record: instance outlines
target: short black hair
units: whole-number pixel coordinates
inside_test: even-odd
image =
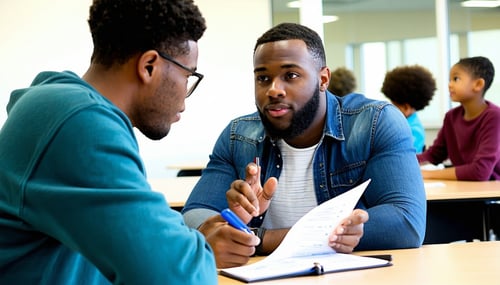
[[[88,21],[93,40],[94,48],[91,59],[93,63],[97,63],[109,67],[116,63],[121,64],[125,63],[128,59],[137,54],[142,53],[148,50],[155,49],[167,52],[174,56],[189,52],[187,41],[191,40],[197,42],[203,34],[206,28],[205,20],[202,16],[197,6],[190,0],[94,0],[91,6]]]
[[[328,90],[334,94],[338,96],[343,96],[353,92],[356,87],[356,79],[354,74],[351,70],[344,67],[340,67],[331,72],[330,83],[329,81]]]
[[[407,103],[417,110],[421,110],[428,105],[434,95],[436,88],[436,83],[431,72],[423,66],[418,65],[399,66],[387,72],[382,86],[381,91],[384,95],[392,101],[399,104],[403,104]]]
[[[254,53],[259,45],[266,43],[279,41],[284,40],[289,40],[298,39],[304,41],[308,50],[317,62],[320,68],[326,66],[326,59],[325,52],[322,40],[320,36],[313,30],[305,26],[299,24],[293,23],[282,23],[277,25],[265,32],[262,36],[258,38],[254,48]]]
[[[481,56],[476,56],[474,57],[462,58],[455,64],[462,67],[469,72],[472,77],[478,79],[476,78],[481,78],[485,80],[485,85],[483,91],[483,96],[490,87],[493,81],[495,73],[493,64],[488,58]]]

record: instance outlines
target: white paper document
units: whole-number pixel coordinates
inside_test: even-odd
[[[312,274],[319,274],[331,272],[377,267],[390,265],[389,261],[382,259],[337,253],[328,245],[328,237],[336,226],[351,213],[370,181],[370,179],[348,191],[315,207],[300,219],[296,223],[290,230],[278,248],[270,255],[261,261],[248,265],[220,270],[220,274],[247,282]]]

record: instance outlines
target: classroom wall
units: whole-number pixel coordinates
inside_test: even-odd
[[[342,21],[325,24],[325,47],[328,53],[328,65],[334,67],[346,65],[346,45],[367,42],[403,40],[409,37],[414,38],[436,37],[436,21],[434,11],[412,11],[406,12],[391,13],[387,12],[352,14],[338,14]],[[454,8],[449,10],[449,27],[450,33],[457,34],[460,46],[458,55],[451,54],[450,63],[454,64],[461,57],[485,55],[492,61],[498,71],[500,64],[500,55],[498,51],[500,20],[500,13],[498,9],[472,9]],[[427,107],[427,113],[421,113],[420,117],[426,127],[426,146],[432,145],[442,124],[444,113],[434,114],[433,112],[440,112],[440,108]],[[500,81],[497,75],[486,95],[486,99],[500,105]],[[432,104],[439,99],[443,100],[449,96],[448,89],[440,90],[438,85]],[[470,31],[486,31],[487,35],[483,36],[486,40],[480,42],[470,35]],[[423,52],[420,64],[426,65],[427,57]],[[439,81],[439,74],[434,74]],[[458,103],[453,103],[454,107]],[[480,44],[485,42],[489,44]],[[438,52],[430,50],[429,52]],[[366,94],[370,96],[374,94]]]
[[[272,25],[270,0],[195,0],[207,21],[208,29],[199,43],[200,51],[198,69],[205,77],[197,90],[186,102],[186,110],[182,115],[181,121],[173,125],[170,134],[161,141],[150,141],[141,134],[136,132],[148,173],[151,178],[175,176],[176,170],[167,169],[168,165],[196,163],[205,163],[217,136],[231,118],[254,111],[252,56],[255,39]],[[92,49],[92,44],[86,21],[91,0],[1,0],[0,5],[0,66],[0,126],[6,120],[5,109],[11,90],[28,86],[38,72],[44,70],[71,70],[81,75],[87,70]],[[400,13],[353,15],[339,15],[345,20],[325,25],[325,44],[329,66],[333,67],[345,65],[345,44],[375,40],[386,40],[406,37],[406,33],[410,28],[413,35],[430,36],[435,34],[433,13],[410,12]],[[498,27],[500,12],[488,13],[450,14],[451,31],[465,33],[468,29],[479,30]],[[274,23],[286,21],[298,21],[297,15],[275,15]],[[438,129],[427,129],[426,141],[429,146],[435,138]],[[401,24],[394,29],[395,16]],[[385,27],[392,27],[391,33],[387,33]],[[489,96],[498,93],[491,90]],[[373,29],[366,29],[367,24]]]
[[[334,13],[339,17],[339,21],[324,24],[324,42],[327,55],[327,64],[332,69],[341,66],[349,66],[351,58],[345,46],[371,42],[397,41],[409,38],[423,38],[436,37],[436,18],[434,10],[425,11],[420,10],[414,11],[363,12],[363,13],[344,12]],[[456,5],[451,5],[448,17],[450,33],[458,34],[459,54],[450,54],[451,65],[461,57],[483,55],[489,57],[498,71],[500,64],[500,54],[497,47],[500,43],[500,14],[499,9],[467,9],[461,8]],[[444,114],[438,104],[426,108],[427,113],[421,113],[420,117],[426,128],[426,145],[430,146],[433,142],[441,125]],[[497,75],[486,95],[486,99],[500,105],[500,81]],[[273,23],[288,22],[299,22],[299,14],[295,9],[291,12],[274,14]],[[445,100],[449,95],[448,89],[440,90],[438,85],[432,104],[437,104],[439,100]],[[426,64],[429,60],[427,54],[431,52],[438,53],[432,49],[422,53],[419,63],[429,68]],[[361,85],[358,78],[358,91],[376,99],[384,96],[365,91]],[[470,31],[482,31],[480,35],[471,35]],[[380,87],[383,80],[383,74],[377,74],[381,78]],[[478,37],[483,41],[477,41]],[[438,73],[433,74],[438,77]]]
[[[149,177],[154,178],[174,176],[177,171],[167,169],[166,165],[194,162],[205,162],[218,135],[232,117],[255,111],[254,98],[252,53],[256,38],[271,26],[271,8],[268,0],[195,0],[207,22],[207,31],[199,43],[199,56],[198,69],[205,77],[193,95],[186,100],[186,110],[182,115],[181,121],[173,125],[170,134],[161,141],[151,141],[143,136],[140,132],[136,132]],[[0,106],[0,125],[7,119],[5,108],[12,90],[28,86],[39,71],[46,70],[71,70],[82,76],[88,67],[92,49],[92,43],[87,23],[88,11],[92,0],[1,0],[0,5],[0,37],[3,41],[0,45]]]

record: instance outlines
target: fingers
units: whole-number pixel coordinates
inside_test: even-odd
[[[340,227],[344,227],[346,229],[356,228],[357,225],[363,224],[367,222],[369,218],[369,217],[368,213],[364,210],[360,209],[355,209],[349,216],[341,221],[338,228]],[[347,235],[347,232],[343,233]]]
[[[260,240],[255,235],[246,233],[236,229],[226,224],[220,226],[209,234],[206,238],[213,250],[215,255],[217,266],[218,268],[222,268],[238,266],[246,264],[251,256],[255,253],[255,247],[259,244]]]
[[[257,196],[259,203],[259,215],[260,215],[266,211],[277,188],[278,182],[278,180],[274,177],[270,177],[265,183],[263,188],[262,189],[257,195]]]
[[[226,196],[230,209],[238,215],[244,222],[248,223],[252,217],[256,217],[264,213],[268,208],[273,195],[277,188],[277,179],[273,177],[268,179],[262,188],[260,178],[261,169],[258,163],[249,163],[246,168],[246,175],[245,180],[237,180],[232,183],[230,189],[226,192]]]
[[[226,192],[226,198],[230,209],[234,212],[246,223],[248,223],[252,217],[257,216],[259,212],[259,204],[258,199],[256,195],[248,183],[242,180],[236,180],[231,184],[231,188]]]
[[[329,237],[329,245],[334,249],[339,252],[346,253],[351,253],[358,244],[360,240],[364,233],[363,229],[364,227],[364,223],[368,222],[369,216],[366,211],[359,209],[355,209],[347,218],[343,220],[340,224],[332,233]]]
[[[333,248],[336,252],[343,253],[351,253],[355,250],[354,249],[359,243],[361,237],[358,235],[340,235],[336,236],[336,240],[333,242],[329,241],[329,246]]]
[[[369,216],[367,211],[360,209],[355,209],[350,216],[351,219],[353,224],[360,224],[365,223],[369,220]]]
[[[260,166],[255,163],[249,163],[246,168],[246,175],[245,180],[248,184],[252,185],[256,185],[259,189],[261,187],[260,182]]]
[[[199,230],[204,236],[208,236],[214,231],[218,228],[228,223],[223,219],[221,215],[214,215],[205,220],[198,228],[198,232]]]
[[[246,175],[245,180],[236,180],[231,184],[231,188],[226,192],[226,198],[231,209],[247,222],[252,218],[250,217],[258,216],[259,212],[259,204],[257,196],[261,188],[260,181],[260,167],[254,163],[249,163],[246,168]]]

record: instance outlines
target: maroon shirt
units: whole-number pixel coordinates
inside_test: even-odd
[[[488,107],[475,119],[468,121],[463,119],[464,110],[461,105],[448,111],[445,116],[443,125],[431,147],[430,147],[423,153],[417,155],[418,162],[429,162],[433,164],[438,164],[449,158],[456,169],[456,175],[459,180],[473,180],[477,181],[494,180],[500,180],[500,108],[487,100]]]

